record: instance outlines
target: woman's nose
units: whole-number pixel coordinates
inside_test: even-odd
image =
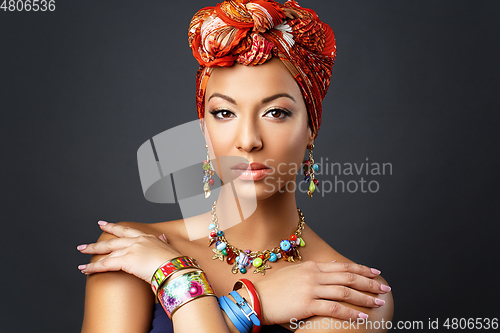
[[[236,134],[235,146],[237,150],[248,152],[259,150],[262,148],[263,144],[258,124],[254,120],[246,119],[241,122]]]

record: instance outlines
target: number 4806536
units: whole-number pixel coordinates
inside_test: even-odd
[[[7,11],[55,11],[56,8],[55,4],[55,0],[4,0],[0,6],[0,10]]]

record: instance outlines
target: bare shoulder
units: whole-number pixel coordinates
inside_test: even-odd
[[[362,307],[343,302],[338,302],[341,304],[351,308],[368,314],[368,319],[363,323],[360,318],[359,325],[347,325],[347,322],[328,317],[319,317],[319,316],[308,318],[311,322],[320,323],[322,328],[313,332],[328,332],[333,330],[337,332],[347,331],[364,332],[386,332],[390,326],[388,328],[387,322],[392,320],[394,309],[393,299],[391,291],[378,294],[363,292],[365,294],[381,299],[385,302],[384,305],[378,308],[370,308]],[[320,262],[328,262],[335,261],[347,265],[357,265],[357,263],[339,253],[309,228],[308,240],[307,245],[312,244],[308,250],[315,255],[307,255],[306,260],[310,260]],[[391,285],[380,275],[372,279],[380,284],[388,286]],[[306,247],[300,252],[306,254]],[[300,329],[296,331],[300,333]]]

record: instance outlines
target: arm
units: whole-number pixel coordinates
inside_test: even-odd
[[[135,276],[120,270],[121,271],[108,271],[88,275],[86,287],[85,308],[82,333],[116,332],[129,333],[149,332],[151,326],[154,302],[154,295],[151,290],[150,284]],[[175,332],[238,332],[231,322],[229,330],[226,320],[230,324],[229,318],[222,314],[217,301],[215,297],[202,297],[181,307],[172,318]],[[118,238],[111,234],[104,232],[98,240],[100,242]],[[107,256],[94,254],[90,263],[95,263]],[[128,226],[128,223],[120,223],[119,225]]]
[[[354,264],[330,262],[326,263],[305,262],[283,268],[268,278],[258,282],[258,290],[261,297],[264,316],[262,321],[264,325],[288,323],[291,318],[305,318],[322,315],[344,319],[356,319],[360,317],[361,312],[347,307],[335,301],[342,301],[370,308],[381,307],[374,302],[375,298],[361,293],[357,289],[379,294],[384,292],[380,290],[380,284],[372,279],[378,275],[367,267]],[[115,301],[111,302],[96,293],[104,289],[106,297],[116,298],[115,293],[108,293],[109,289],[127,296],[119,299],[124,303],[118,307],[121,311],[124,305],[127,311],[131,299],[135,301],[134,297],[147,298],[146,293],[152,294],[149,290],[149,283],[154,270],[162,263],[181,254],[170,245],[149,234],[126,226],[126,223],[101,225],[103,230],[116,236],[108,235],[99,242],[79,249],[84,253],[104,255],[94,257],[92,263],[79,268],[86,274],[100,276],[110,276],[108,272],[124,271],[139,278],[120,285],[118,290],[114,288],[114,280],[110,278],[92,288],[98,291],[88,290],[89,301],[86,305],[89,315],[84,318],[84,330],[92,322],[95,329],[100,329],[101,320],[106,321],[106,327],[114,328],[113,323],[134,320],[150,325],[151,316],[144,315],[144,305],[139,312],[141,318],[125,317],[114,309]],[[192,331],[194,325],[200,325],[199,331],[237,332],[232,324],[224,324],[230,320],[220,311],[216,298],[212,296],[198,299],[188,303],[179,309],[172,318],[177,332],[181,332],[185,329]],[[99,298],[106,304],[101,311],[112,308],[113,313],[110,319],[91,309],[100,309]],[[134,294],[141,289],[139,285],[143,286],[144,293]],[[343,296],[344,290],[350,290],[348,297]],[[152,312],[152,300],[147,311]],[[126,315],[136,310],[132,309]]]
[[[117,332],[130,333],[148,332],[151,326],[154,301],[154,296],[149,285],[135,276],[126,273],[121,271],[94,274],[87,276],[84,316],[82,328],[82,333]],[[103,233],[98,241],[102,241],[116,237],[107,233]],[[95,262],[103,257],[103,255],[93,255],[91,262]]]
[[[152,320],[154,297],[150,285],[132,275],[122,272],[106,272],[89,276],[87,282],[84,319],[81,333],[118,332],[129,333],[149,332]],[[237,333],[237,330],[224,313],[223,317],[215,297],[203,297],[185,305],[176,312],[172,318],[175,332],[230,332]],[[232,329],[228,328],[227,322]]]

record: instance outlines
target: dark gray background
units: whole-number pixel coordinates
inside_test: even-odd
[[[499,1],[302,1],[301,5],[315,9],[322,19],[333,27],[339,47],[331,87],[324,104],[323,125],[316,143],[315,156],[342,163],[361,163],[365,161],[393,164],[393,175],[368,177],[381,185],[377,193],[332,193],[309,200],[303,193],[297,201],[311,227],[341,253],[358,262],[381,269],[394,291],[395,320],[418,320],[499,316],[498,272],[499,174]],[[56,12],[0,12],[0,97],[2,146],[1,285],[0,332],[79,332],[83,313],[85,279],[76,266],[91,259],[75,251],[78,244],[94,241],[99,236],[98,220],[155,222],[181,218],[178,206],[148,203],[143,197],[136,161],[137,148],[145,141],[164,130],[196,118],[194,90],[197,65],[187,44],[187,30],[192,14],[212,1],[56,1]],[[320,180],[334,180],[333,176],[324,176]]]

